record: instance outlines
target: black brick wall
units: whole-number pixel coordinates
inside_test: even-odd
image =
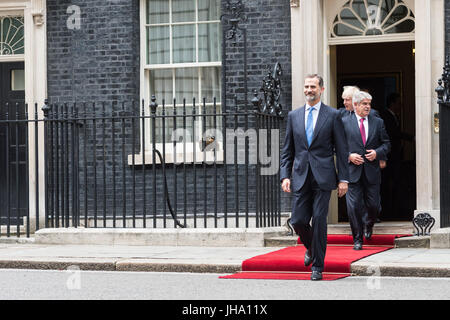
[[[76,102],[80,108],[79,113],[83,116],[84,106],[80,103],[89,102],[86,106],[89,115],[103,115],[102,103],[105,103],[106,115],[110,115],[115,104],[114,112],[126,115],[138,114],[139,103],[131,104],[131,100],[139,101],[139,57],[140,53],[139,32],[139,0],[133,0],[47,0],[48,71],[48,96],[50,103]],[[96,135],[93,134],[93,124],[89,121],[80,130],[79,139],[80,159],[79,163],[80,205],[81,221],[85,216],[85,199],[88,194],[88,216],[113,216],[122,217],[125,196],[125,213],[127,217],[143,215],[143,189],[145,176],[147,216],[153,216],[153,174],[151,166],[147,166],[144,171],[138,165],[134,169],[127,165],[122,171],[122,140],[124,144],[126,157],[133,152],[133,140],[135,151],[140,150],[139,126],[136,122],[134,139],[131,120],[125,122],[125,135],[121,131],[121,123],[117,123],[113,131],[110,122],[106,122],[106,143],[104,147],[102,135],[103,121],[96,121]],[[278,62],[282,64],[283,106],[286,111],[291,108],[290,31],[290,10],[289,1],[243,0],[248,20],[242,26],[247,30],[248,96],[247,108],[252,108],[250,102],[253,89],[259,90],[264,76]],[[187,214],[194,213],[194,171],[198,185],[196,194],[197,200],[196,213],[203,214],[205,197],[209,213],[213,208],[213,168],[200,165],[195,168],[189,163],[186,167],[187,201]],[[244,99],[244,81],[242,43],[235,46],[227,41],[226,50],[224,82],[227,98],[238,94],[238,108],[242,109],[246,105]],[[178,186],[177,196],[178,216],[183,216],[183,197],[184,171],[178,166],[176,180],[172,164],[167,171],[171,202],[174,207],[174,185]],[[227,196],[228,212],[233,212],[235,207],[235,166],[228,166],[228,179]],[[71,14],[66,11],[70,5],[79,6],[81,13],[80,30],[67,29],[67,21]],[[157,214],[163,213],[164,194],[161,167],[158,165],[156,182]],[[223,187],[224,166],[218,165],[218,202],[219,212],[223,212],[224,195],[225,191]],[[244,169],[240,165],[237,172],[238,185],[239,211],[243,213],[245,206],[243,185]],[[61,203],[61,198],[55,199],[51,207],[60,206],[61,216],[63,205],[69,212],[72,207],[71,180],[64,191],[70,197],[70,202]],[[250,211],[254,211],[255,169],[250,167],[249,176]],[[64,174],[61,170],[53,178],[53,182],[63,184]],[[55,129],[60,131],[59,141],[53,145],[63,144],[63,128]],[[115,211],[113,204],[113,175],[116,185]],[[117,146],[113,153],[111,142],[114,133]],[[205,188],[203,182],[204,171],[209,181]],[[59,159],[61,169],[64,161],[62,150]],[[133,181],[137,193],[133,196],[132,189]],[[282,201],[283,207],[291,207],[288,202]],[[93,149],[95,153],[97,167],[95,171]],[[125,102],[125,110],[121,111],[121,102]],[[103,177],[104,162],[107,176]],[[280,135],[282,141],[284,135],[284,129]],[[66,173],[72,175],[72,167]],[[71,137],[70,126],[67,137]],[[151,226],[152,222],[148,221],[146,226]],[[241,116],[238,124],[242,126]],[[56,154],[52,162],[56,163]],[[116,172],[112,170],[116,163]],[[203,225],[200,219],[197,225]],[[96,192],[98,201],[93,196]],[[174,225],[170,220],[167,225]],[[122,188],[123,181],[127,187]],[[107,199],[104,205],[103,196]]]
[[[223,85],[223,101],[226,101],[225,109],[230,111],[236,109],[235,95],[238,103],[237,110],[242,109],[247,98],[247,108],[254,108],[250,102],[253,97],[253,90],[259,91],[264,77],[268,71],[272,72],[276,62],[280,62],[283,72],[281,80],[283,89],[281,101],[285,114],[291,109],[291,97],[292,93],[291,80],[291,33],[290,2],[286,0],[242,0],[243,8],[239,28],[243,30],[241,38],[236,37],[230,40],[226,40],[223,63],[225,71]],[[289,198],[282,194],[282,211],[290,211],[291,207]],[[247,53],[247,97],[245,91],[244,60],[245,49]],[[222,14],[231,14],[226,10],[228,1],[222,0]],[[285,123],[283,119],[280,135],[281,144],[284,140],[284,129]],[[224,17],[223,29],[226,33],[230,26],[227,22],[228,17]],[[246,44],[244,44],[244,33],[246,37]]]
[[[139,0],[47,0],[48,80],[48,97],[50,102],[87,101],[124,101],[139,100]],[[66,23],[72,14],[67,12],[67,8],[72,5],[79,6],[81,14],[80,29],[69,30]]]
[[[239,23],[239,28],[246,31],[247,68],[248,102],[252,99],[253,90],[259,90],[263,79],[268,70],[272,70],[276,62],[280,63],[283,69],[282,82],[283,93],[282,102],[285,109],[291,108],[291,52],[290,3],[286,0],[243,0],[244,9],[243,14],[247,18]],[[238,102],[241,106],[245,101],[244,78],[244,38],[235,40],[227,40],[225,48],[225,59],[224,64],[226,69],[225,78],[223,85],[227,100],[227,108],[234,108],[234,95],[237,95]],[[227,1],[223,0],[222,13],[226,14]],[[225,16],[224,30],[230,28]]]

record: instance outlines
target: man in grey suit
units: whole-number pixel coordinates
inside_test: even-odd
[[[353,100],[355,112],[343,118],[343,122],[347,139],[349,152],[348,163],[349,161],[349,183],[348,192],[346,196],[347,210],[353,237],[355,250],[361,250],[363,242],[363,232],[366,239],[370,239],[372,235],[372,229],[377,217],[380,204],[380,193],[381,173],[379,163],[380,159],[386,159],[386,156],[390,149],[390,145],[389,138],[385,129],[383,120],[370,114],[372,97],[368,92],[359,91],[353,95]]]
[[[291,224],[307,250],[305,254],[305,266],[312,264],[312,271],[311,280],[321,280],[323,271],[327,240],[327,216],[331,190],[338,188],[338,196],[342,196],[347,192],[348,184],[348,149],[340,112],[320,102],[324,89],[322,77],[316,74],[306,76],[304,87],[304,92],[307,102],[305,106],[292,111],[288,114],[285,140],[281,155],[280,177],[283,191],[293,193],[293,204],[291,219]],[[338,171],[337,175],[334,158],[335,152]]]

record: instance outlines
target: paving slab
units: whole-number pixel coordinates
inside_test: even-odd
[[[407,248],[398,248],[389,250],[367,257],[351,264],[351,272],[355,275],[366,276],[370,275],[389,276],[427,277],[450,277],[450,249],[429,249]]]
[[[82,270],[153,271],[190,272],[210,272],[227,273],[239,271],[243,260],[262,254],[274,251],[274,248],[256,247],[212,247],[164,246],[116,246],[94,245],[52,245],[30,244],[0,244],[0,268],[41,269],[66,269],[72,266],[77,266]]]

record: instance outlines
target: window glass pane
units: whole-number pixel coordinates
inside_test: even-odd
[[[24,17],[0,17],[0,55],[5,55],[24,54]]]
[[[198,15],[199,21],[204,21],[219,20],[220,18],[220,0],[199,0],[198,3]]]
[[[396,8],[387,21],[383,26],[385,28],[386,28],[395,23],[399,21],[408,16],[408,11],[409,11],[405,6],[401,5]]]
[[[220,23],[209,23],[205,24],[198,24],[198,33],[199,53],[199,62],[203,62],[220,61],[221,47],[221,38]]]
[[[195,17],[195,0],[172,0],[172,21],[175,22],[193,22],[196,20]]]
[[[147,24],[169,23],[169,1],[165,0],[148,0],[147,3]]]
[[[385,33],[391,34],[392,33],[405,33],[414,31],[415,25],[414,21],[410,19],[408,19],[404,21],[393,27],[386,30],[385,29]]]
[[[148,27],[148,51],[147,64],[159,64],[170,63],[170,50],[169,27],[164,26],[160,27]]]
[[[215,120],[213,116],[206,116],[205,119],[204,131],[208,130],[210,130],[205,133],[209,133],[205,136],[210,137],[214,137],[214,140],[217,141],[223,142],[223,138],[222,121],[223,121],[222,117],[218,116],[217,116]],[[214,114],[214,105],[209,105],[207,106],[206,107],[206,114]],[[221,108],[220,104],[217,103],[215,107],[216,109],[215,111],[217,115],[221,113]],[[216,128],[216,130],[212,129]]]
[[[343,9],[340,14],[342,21],[344,21],[349,24],[361,30],[362,33],[366,27],[362,25],[360,21],[354,14],[350,9]]]
[[[205,67],[201,69],[201,99],[206,98],[206,103],[212,103],[215,97],[218,104],[221,100],[221,76],[220,67]]]
[[[173,99],[173,86],[172,69],[164,69],[160,70],[150,70],[150,95],[156,95],[158,105],[162,105],[163,98],[166,102],[166,104],[171,104]]]
[[[178,142],[192,142],[193,134],[193,124],[192,117],[190,116],[186,118],[180,117],[176,117],[176,126],[177,130],[175,132],[174,118],[169,116],[174,115],[173,101],[169,104],[166,103],[164,111],[166,116],[164,124],[164,138],[163,135],[163,118],[157,118],[155,122],[156,122],[155,138],[157,143],[163,142],[163,137],[165,143],[172,143],[174,140]],[[177,115],[183,115],[183,106],[177,106],[176,111]],[[188,106],[184,109],[187,115],[192,115],[192,106]],[[183,144],[177,144],[177,153],[182,152],[183,148]],[[162,115],[163,107],[159,106],[156,113],[158,115]],[[172,147],[167,147],[166,150],[167,152],[172,151]],[[196,137],[198,141],[198,134],[200,133],[196,132]],[[195,119],[198,123],[199,118]],[[186,127],[186,130],[182,129]]]
[[[25,90],[25,77],[24,70],[18,69],[16,70],[11,70],[11,90],[14,91],[21,91]]]
[[[198,82],[198,68],[183,68],[175,70],[175,96],[178,103],[182,103],[184,97],[186,100],[186,104],[191,105],[194,97],[196,98],[196,102],[199,102],[198,95],[199,97]]]
[[[367,23],[368,16],[367,15],[367,10],[365,5],[364,0],[354,0],[352,4],[352,7],[353,9],[356,13],[362,20],[363,21]]]
[[[380,14],[380,23],[382,23],[393,8],[395,5],[395,0],[386,0],[382,2]]]
[[[195,51],[195,25],[174,25],[173,28],[173,63],[195,62],[196,58]]]
[[[334,33],[339,36],[353,36],[362,35],[361,32],[347,26],[343,24],[336,24],[334,28]]]

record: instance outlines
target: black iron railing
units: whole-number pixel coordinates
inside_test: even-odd
[[[190,106],[185,101],[179,106],[175,100],[170,106],[164,102],[159,107],[154,96],[147,110],[143,101],[139,115],[133,115],[129,110],[137,110],[134,103],[110,104],[53,104],[49,106],[45,122],[47,138],[47,227],[170,227],[259,227],[280,225],[280,194],[278,179],[280,115],[275,112],[256,110],[240,110],[236,107],[233,111],[223,113],[215,101],[208,105],[204,99],[199,106],[194,99]]]
[[[1,236],[28,235],[41,228],[75,227],[150,228],[184,227],[203,228],[232,227],[258,227],[277,226],[281,225],[279,178],[278,174],[281,115],[279,108],[270,108],[255,96],[252,110],[237,107],[223,112],[215,100],[208,104],[205,99],[198,105],[194,99],[189,106],[184,100],[179,106],[175,100],[170,106],[163,102],[159,107],[154,96],[150,104],[120,103],[45,103],[41,110],[34,104],[31,118],[28,105],[6,104],[0,113],[0,156]]]

